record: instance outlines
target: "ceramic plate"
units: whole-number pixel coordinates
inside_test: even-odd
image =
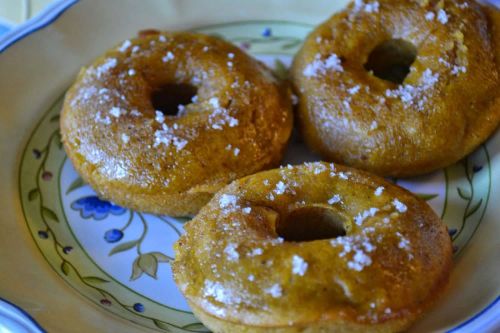
[[[210,2],[151,0],[140,2],[134,0],[96,1],[60,1],[18,30],[9,34],[0,43],[0,142],[2,161],[0,165],[0,201],[3,207],[0,217],[0,296],[22,307],[48,331],[97,332],[103,331],[136,332],[155,330],[163,332],[203,332],[208,331],[194,316],[173,282],[170,264],[173,256],[172,245],[183,231],[186,220],[133,211],[102,200],[78,176],[61,146],[58,122],[63,96],[78,70],[108,48],[146,28],[192,30],[220,36],[236,44],[274,68],[282,76],[304,38],[315,25],[345,5],[347,1],[260,0],[256,1],[219,0]],[[394,181],[424,198],[448,225],[455,252],[455,266],[448,291],[436,307],[411,329],[415,332],[447,331],[452,332],[494,331],[500,328],[500,256],[500,226],[498,222],[500,195],[500,132],[461,162],[425,177]],[[283,164],[317,160],[295,136]]]

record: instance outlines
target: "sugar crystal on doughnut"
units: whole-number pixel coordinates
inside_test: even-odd
[[[133,44],[130,41],[130,40],[126,39],[118,49],[120,52],[124,52]]]
[[[101,123],[106,125],[110,125],[111,124],[111,120],[109,116],[102,117],[101,113],[102,112],[98,111],[95,116],[95,118],[94,118],[96,122]]]
[[[333,197],[328,200],[328,204],[333,205],[333,204],[341,202],[341,198],[339,194],[335,194]]]
[[[224,304],[237,304],[241,303],[241,298],[233,293],[230,289],[225,288],[222,284],[209,280],[205,280],[203,292],[205,296],[209,296],[214,298],[215,300]]]
[[[224,250],[224,252],[229,260],[232,261],[237,261],[239,258],[239,254],[236,250],[237,245],[233,243],[229,243]]]
[[[168,51],[166,55],[163,58],[162,56],[162,60],[163,62],[167,62],[174,59],[175,58],[174,54],[170,51]]]
[[[340,72],[343,72],[343,69],[340,58],[333,52],[326,60],[322,61],[321,59],[321,55],[319,54],[316,55],[314,61],[306,66],[303,73],[307,77],[313,77],[319,74],[325,74],[329,70]]]
[[[129,142],[130,138],[127,134],[123,133],[122,132],[121,139],[126,145]]]
[[[397,230],[396,234],[400,239],[398,246],[400,249],[411,250],[410,245],[410,241],[406,238],[398,231]]]
[[[375,216],[375,215],[379,210],[378,208],[372,207],[362,212],[355,216],[355,223],[359,226],[361,226],[363,223],[365,219]]]
[[[96,68],[95,72],[98,78],[100,78],[111,69],[117,66],[117,59],[113,58],[108,58],[105,62]]]
[[[160,111],[156,110],[155,113],[155,120],[159,123],[164,123],[165,119],[165,118],[164,114]]]
[[[397,210],[401,213],[403,213],[407,211],[407,206],[400,201],[397,198],[393,200],[393,204],[396,209]]]
[[[120,108],[116,107],[112,107],[109,111],[109,112],[113,117],[118,118],[124,113]]]
[[[437,18],[440,23],[445,24],[448,22],[448,16],[445,10],[443,9],[439,9],[438,13]]]
[[[249,256],[253,257],[254,256],[258,256],[263,254],[263,250],[260,248],[256,248],[252,250],[249,254]]]
[[[380,187],[377,187],[374,193],[376,196],[380,196],[384,190],[384,187],[382,186],[378,186]]]
[[[301,257],[297,255],[294,255],[292,258],[292,273],[303,277],[306,272],[308,267],[308,263]]]
[[[264,292],[270,295],[275,298],[281,297],[282,295],[282,287],[278,284],[274,284],[274,285],[268,288],[264,289]]]
[[[237,205],[238,198],[234,195],[226,194],[222,194],[219,199],[219,204],[222,209],[232,207],[238,206]]]

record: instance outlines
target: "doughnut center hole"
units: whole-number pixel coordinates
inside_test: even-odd
[[[300,242],[328,239],[344,236],[346,235],[345,222],[345,218],[339,214],[335,209],[316,206],[304,206],[296,209],[290,212],[286,218],[279,221],[277,227],[277,232],[280,237],[284,238],[285,241]]]
[[[368,60],[364,66],[367,71],[372,71],[375,76],[381,79],[398,84],[402,84],[410,71],[410,68],[417,56],[417,48],[412,43],[402,39],[392,39],[384,42],[375,47],[369,55]]]
[[[182,111],[185,106],[192,103],[192,98],[197,95],[197,88],[189,84],[167,84],[154,91],[151,96],[151,101],[154,108],[167,116],[173,116],[182,115]]]

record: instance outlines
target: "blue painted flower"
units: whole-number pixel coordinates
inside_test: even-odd
[[[122,231],[118,229],[112,229],[107,231],[106,231],[104,235],[104,239],[109,243],[114,243],[120,241],[123,237],[124,235]]]
[[[135,303],[133,306],[133,309],[137,312],[142,312],[140,313],[144,312],[145,309],[143,304],[139,303]]]
[[[267,27],[262,31],[262,36],[265,37],[270,37],[272,35],[272,31],[271,28]]]
[[[115,215],[120,215],[125,213],[126,209],[106,201],[100,199],[96,196],[88,196],[79,199],[72,203],[71,208],[75,210],[79,210],[82,217],[86,219],[93,218],[96,220],[101,220],[105,218],[110,214]]]

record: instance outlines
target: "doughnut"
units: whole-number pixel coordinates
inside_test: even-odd
[[[446,286],[452,262],[452,246],[446,227],[426,203],[403,189],[371,174],[335,164],[316,162],[262,172],[237,180],[219,191],[194,219],[185,225],[186,232],[175,244],[174,278],[196,316],[210,329],[217,333],[242,332],[391,332],[405,329],[430,307]]]
[[[407,177],[428,173],[456,162],[474,150],[494,132],[500,122],[499,64],[500,60],[500,15],[496,9],[483,6],[471,0],[412,0],[393,0],[363,1],[357,0],[316,28],[307,38],[294,60],[291,71],[295,92],[299,99],[298,112],[298,123],[305,142],[326,160],[345,164],[384,176]]]
[[[65,97],[60,124],[64,147],[77,172],[103,197],[123,206],[146,212],[182,216],[194,214],[221,188],[236,179],[278,165],[292,129],[291,89],[274,77],[270,70],[235,46],[218,38],[187,32],[162,32],[148,31],[139,37],[125,41],[107,52],[87,68],[83,68]]]

